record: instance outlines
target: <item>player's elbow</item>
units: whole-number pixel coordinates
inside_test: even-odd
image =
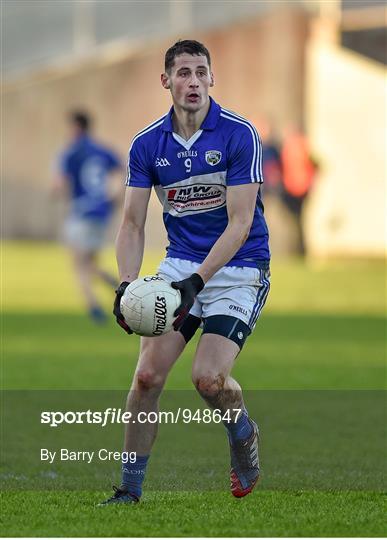
[[[141,219],[137,219],[135,215],[131,215],[125,214],[122,221],[121,226],[121,230],[125,231],[127,233],[137,233],[141,234],[144,232],[145,222]]]
[[[248,216],[243,216],[229,221],[229,227],[231,227],[235,233],[236,239],[242,246],[247,240],[251,229],[252,223],[252,219]]]
[[[246,227],[241,227],[241,238],[240,236],[241,245],[244,245],[247,240],[248,239],[251,227],[251,223]]]

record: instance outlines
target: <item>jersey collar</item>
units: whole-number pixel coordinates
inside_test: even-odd
[[[220,115],[220,107],[210,96],[210,107],[206,117],[205,118],[200,127],[201,130],[214,130],[218,122]],[[162,127],[163,131],[173,132],[172,113],[173,115],[173,105],[165,118]]]

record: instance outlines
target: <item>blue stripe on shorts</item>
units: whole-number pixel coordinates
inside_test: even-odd
[[[270,288],[270,283],[269,279],[265,277],[265,271],[260,269],[260,281],[263,285],[258,289],[257,299],[254,305],[251,316],[249,320],[248,327],[253,328],[265,304]]]

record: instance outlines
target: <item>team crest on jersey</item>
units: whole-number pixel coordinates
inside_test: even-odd
[[[214,166],[218,164],[221,160],[222,156],[222,152],[215,150],[210,150],[205,152],[205,157],[206,161],[209,165]]]

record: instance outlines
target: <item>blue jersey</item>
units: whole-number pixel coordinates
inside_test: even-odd
[[[169,241],[166,255],[201,263],[206,257],[214,244],[224,231],[228,223],[226,203],[227,187],[253,183],[262,183],[262,145],[254,126],[242,117],[221,107],[211,98],[209,111],[199,130],[187,141],[174,132],[172,121],[173,107],[169,113],[140,132],[135,136],[129,151],[127,186],[148,188],[153,185],[163,206],[163,218]],[[247,240],[226,266],[258,267],[269,260],[268,231],[264,217],[260,194],[257,195],[253,223]]]
[[[88,219],[103,220],[107,219],[110,215],[113,209],[113,205],[107,189],[107,176],[108,172],[116,168],[120,167],[120,160],[114,153],[98,144],[87,136],[82,136],[67,149],[61,157],[60,164],[60,170],[69,182],[71,198],[71,211],[74,216]]]

